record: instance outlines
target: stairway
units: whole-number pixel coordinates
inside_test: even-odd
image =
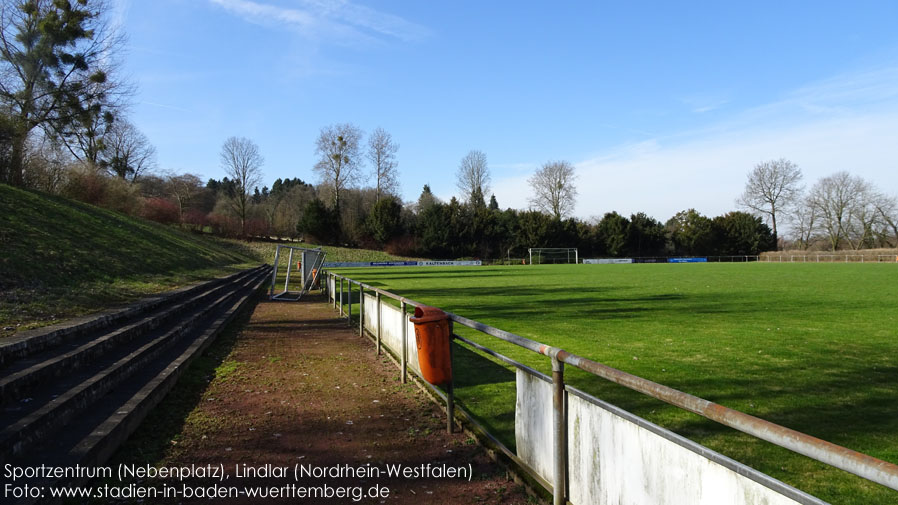
[[[45,465],[66,468],[102,465],[172,387],[188,364],[208,346],[270,274],[270,266],[264,265],[222,278],[147,299],[128,307],[0,341],[0,470],[8,464],[21,468]],[[43,487],[83,484],[86,479],[41,479],[21,480],[15,484]],[[41,499],[23,498],[12,503],[22,504],[37,503]]]

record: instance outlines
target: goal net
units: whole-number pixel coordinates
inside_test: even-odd
[[[578,263],[578,248],[528,248],[529,256],[529,264],[574,264]]]
[[[295,301],[299,299],[319,282],[319,277],[326,253],[319,248],[311,249],[281,245],[278,245],[276,250],[269,294],[270,299]],[[283,290],[276,289],[283,281]]]

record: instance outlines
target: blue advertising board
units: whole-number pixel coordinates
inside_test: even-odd
[[[670,263],[707,263],[707,257],[691,257],[689,258],[669,258],[668,261]]]

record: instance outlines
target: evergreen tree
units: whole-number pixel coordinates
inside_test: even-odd
[[[308,234],[318,242],[325,244],[333,244],[339,242],[340,235],[339,218],[337,214],[330,209],[319,199],[315,198],[308,202],[297,226],[297,232]]]
[[[55,136],[67,130],[80,119],[102,117],[102,106],[108,75],[102,67],[115,45],[116,39],[103,28],[101,7],[105,4],[97,0],[81,0],[76,2],[43,0],[21,0],[17,2],[4,2],[0,40],[0,105],[11,119],[9,163],[0,168],[0,180],[15,185],[22,185],[28,137],[34,129],[41,128]]]
[[[433,194],[429,185],[425,184],[422,191],[417,203],[417,209],[419,213],[423,212],[429,207],[437,203],[438,201],[436,197]]]
[[[402,208],[401,204],[393,197],[388,197],[380,200],[375,204],[367,219],[368,228],[375,240],[382,245],[398,235],[402,232],[401,212]]]
[[[658,256],[663,255],[666,242],[664,227],[661,223],[641,212],[630,216],[627,232],[627,244],[628,254],[636,257],[651,256]]]
[[[629,224],[628,220],[616,212],[605,213],[605,215],[598,225],[597,234],[603,245],[607,255],[614,257],[618,257],[627,254],[627,235]]]

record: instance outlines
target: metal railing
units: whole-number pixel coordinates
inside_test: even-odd
[[[628,373],[553,346],[546,345],[447,311],[452,324],[458,324],[547,357],[551,360],[552,376],[547,375],[484,346],[456,334],[450,325],[451,337],[541,380],[552,383],[554,392],[554,422],[555,482],[547,482],[463,409],[459,409],[464,417],[500,448],[502,452],[520,466],[553,494],[555,505],[565,504],[566,442],[566,425],[565,393],[572,393],[591,402],[601,401],[564,383],[564,368],[568,365],[627,388],[831,466],[898,491],[898,465],[840,446]],[[408,372],[406,340],[407,306],[419,306],[423,304],[376,287],[327,271],[326,290],[333,284],[335,292],[339,278],[339,293],[328,293],[343,316],[344,280],[348,282],[350,294],[353,285],[359,286],[360,306],[364,308],[365,290],[375,293],[378,313],[375,337],[378,355],[381,351],[381,310],[383,296],[398,301],[403,318],[403,345],[400,363],[401,379],[404,383]],[[802,503],[825,503],[737,462],[738,472],[753,473],[746,476],[792,498],[800,498]],[[453,431],[454,403],[452,381],[445,393],[423,381],[422,382],[447,403],[448,431]],[[698,447],[696,451],[710,459],[718,458],[727,459],[692,442],[679,440],[680,445],[692,444]],[[360,312],[359,333],[364,336],[364,314]],[[352,302],[350,296],[348,307],[349,324],[351,324]]]
[[[892,254],[868,254],[846,253],[841,254],[835,253],[828,253],[824,254],[816,253],[810,253],[808,254],[771,254],[762,256],[760,261],[765,262],[790,263],[800,262],[801,263],[880,263],[885,262],[894,263],[898,262],[898,255]]]

